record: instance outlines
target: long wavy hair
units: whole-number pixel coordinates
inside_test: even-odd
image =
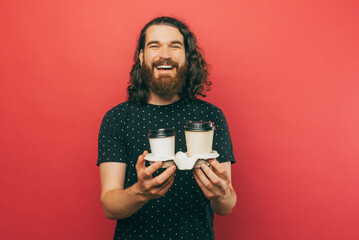
[[[149,89],[142,77],[141,70],[141,66],[139,56],[141,50],[144,51],[146,36],[146,32],[149,27],[153,25],[168,25],[177,28],[182,35],[183,35],[186,55],[186,59],[188,66],[186,77],[186,82],[180,95],[181,99],[193,101],[199,95],[205,97],[204,91],[209,91],[210,89],[211,82],[207,80],[208,74],[208,69],[207,64],[202,56],[201,50],[197,45],[197,41],[195,36],[189,29],[186,24],[174,18],[165,16],[163,17],[159,17],[154,19],[145,25],[141,32],[139,37],[136,52],[135,50],[134,63],[130,75],[130,80],[127,87],[128,95],[128,100],[133,103],[137,103],[139,105],[143,105],[147,104],[149,97]]]

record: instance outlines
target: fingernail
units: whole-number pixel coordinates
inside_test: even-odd
[[[209,167],[205,164],[203,164],[200,166],[204,169],[205,169]]]

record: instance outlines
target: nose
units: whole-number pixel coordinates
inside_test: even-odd
[[[169,59],[170,57],[170,51],[168,47],[166,46],[164,46],[163,48],[162,46],[159,57],[165,59]]]

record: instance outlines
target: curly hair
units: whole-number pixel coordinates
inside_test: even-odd
[[[180,95],[180,98],[186,101],[190,100],[191,101],[195,100],[198,95],[205,97],[204,91],[209,91],[210,89],[211,82],[207,80],[208,74],[208,69],[207,64],[202,56],[201,50],[197,45],[197,41],[195,36],[189,29],[186,24],[174,18],[162,16],[154,19],[145,25],[140,34],[136,51],[135,50],[134,63],[130,75],[130,80],[127,88],[128,96],[128,100],[133,103],[137,103],[139,105],[143,105],[147,104],[149,97],[149,89],[142,77],[141,70],[141,66],[139,57],[140,51],[144,49],[146,38],[146,32],[149,27],[153,25],[165,25],[177,28],[182,35],[183,35],[186,55],[186,59],[188,66],[186,77],[186,82]]]

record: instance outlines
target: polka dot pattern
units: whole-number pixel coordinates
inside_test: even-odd
[[[145,150],[151,151],[147,136],[150,129],[172,128],[176,131],[175,150],[186,152],[186,145],[183,127],[188,120],[199,121],[213,121],[216,127],[214,134],[213,149],[220,153],[219,162],[235,162],[233,152],[231,140],[226,121],[222,111],[213,105],[201,100],[197,100],[193,102],[186,102],[180,100],[172,104],[161,106],[148,104],[144,106],[140,106],[126,102],[120,104],[108,111],[103,118],[100,129],[98,143],[98,165],[104,162],[122,162],[127,164],[125,184],[125,189],[137,182],[137,176],[135,166],[138,156]],[[214,239],[213,226],[214,214],[210,207],[210,201],[206,199],[194,178],[191,170],[185,171],[177,170],[175,174],[175,181],[167,193],[159,199],[150,201],[129,218],[117,220],[114,239]],[[160,169],[155,173],[154,177],[162,173],[165,169]]]

